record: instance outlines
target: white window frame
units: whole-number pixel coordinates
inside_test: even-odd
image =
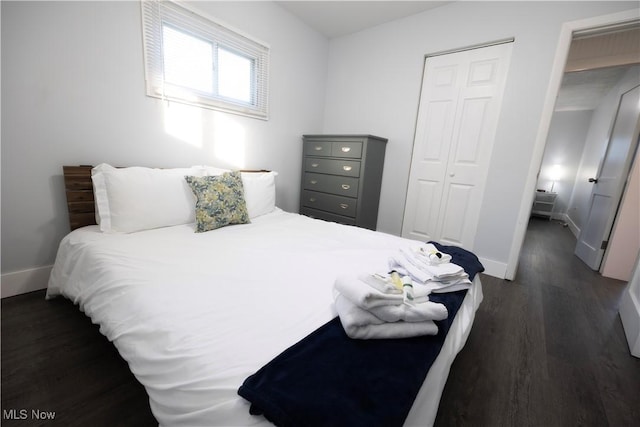
[[[268,120],[268,92],[269,46],[220,24],[173,1],[143,0],[141,4],[146,88],[147,95],[152,97]],[[214,86],[211,92],[198,90],[173,84],[164,79],[163,27],[164,25],[210,43],[214,51],[214,62],[212,72]],[[251,98],[249,102],[219,95],[217,65],[218,47],[251,60]]]

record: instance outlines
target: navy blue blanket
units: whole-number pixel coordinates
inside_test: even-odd
[[[402,426],[429,369],[439,353],[450,327],[467,291],[463,291],[430,295],[431,300],[446,305],[449,314],[448,318],[438,322],[438,335],[399,339],[369,340],[355,340],[348,337],[337,317],[327,323],[282,353],[254,374],[246,379],[238,391],[239,395],[251,402],[250,413],[256,415],[262,414],[277,426],[286,427],[341,427]],[[484,269],[478,261],[479,267],[472,261],[469,276]],[[443,248],[439,248],[443,252],[450,253]]]

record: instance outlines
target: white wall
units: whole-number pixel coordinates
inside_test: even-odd
[[[629,69],[620,81],[603,99],[594,112],[588,131],[584,149],[577,175],[573,193],[570,202],[568,213],[569,219],[579,231],[585,225],[589,212],[590,201],[593,184],[588,182],[589,178],[596,177],[600,163],[604,156],[612,126],[616,115],[621,95],[640,83],[640,66],[636,66]]]
[[[562,219],[567,212],[570,199],[573,191],[575,180],[585,143],[587,133],[593,110],[584,110],[582,111],[558,111],[553,114],[550,126],[538,180],[537,189],[543,189],[549,192],[553,185],[553,191],[558,194],[556,200],[553,218]],[[553,183],[551,179],[555,164],[560,167],[561,174],[559,179]]]
[[[375,134],[389,138],[383,179],[378,229],[395,234],[401,233],[403,213],[418,103],[424,55],[514,37],[515,43],[485,193],[474,250],[498,275],[505,272],[541,115],[562,23],[637,8],[636,2],[519,2],[456,2],[416,15],[331,41],[324,131],[334,133],[346,132]]]
[[[3,287],[23,283],[36,270],[53,262],[59,241],[68,231],[61,165],[109,163],[122,166],[135,165],[164,167],[206,163],[224,166],[273,169],[280,173],[277,179],[278,205],[286,210],[297,211],[300,175],[301,134],[321,132],[329,41],[276,4],[269,2],[194,2],[192,6],[270,45],[270,121],[264,121],[173,104],[168,109],[163,101],[145,96],[140,10],[139,2],[3,2],[2,9],[2,261]]]

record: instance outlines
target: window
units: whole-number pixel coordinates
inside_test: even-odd
[[[146,86],[147,95],[155,97],[264,119],[268,118],[268,71],[269,51],[268,47],[172,2],[153,0],[141,1],[142,12]]]

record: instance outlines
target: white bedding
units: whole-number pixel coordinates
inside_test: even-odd
[[[195,233],[192,224],[126,234],[104,234],[95,226],[75,230],[62,240],[49,283],[47,297],[62,295],[77,303],[115,346],[149,394],[151,409],[161,426],[234,426],[271,425],[265,418],[249,415],[249,403],[237,395],[237,389],[246,378],[287,348],[336,316],[332,303],[332,287],[337,275],[384,270],[390,253],[414,242],[390,235],[312,219],[278,210],[253,219],[251,224],[235,225],[204,233]],[[438,402],[453,359],[464,344],[482,296],[480,281],[477,276],[450,331],[442,351],[431,370],[405,425],[431,425],[435,418]]]

